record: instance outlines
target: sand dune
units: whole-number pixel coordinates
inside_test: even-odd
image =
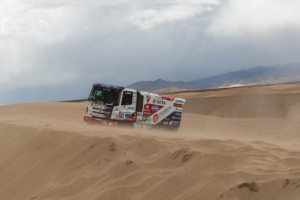
[[[32,103],[4,106],[0,106],[0,199],[11,200],[78,200],[85,199],[98,200],[103,199],[124,200],[128,199],[139,200],[169,199],[180,200],[202,199],[213,200],[217,199],[234,200],[300,200],[300,122],[299,110],[300,84],[284,84],[260,87],[238,88],[214,91],[182,93],[175,95],[188,99],[184,111],[182,127],[178,133],[98,126],[85,124],[82,120],[87,102]]]

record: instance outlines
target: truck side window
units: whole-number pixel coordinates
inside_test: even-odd
[[[123,94],[122,102],[121,105],[131,105],[132,103],[133,93],[131,92],[125,91]]]

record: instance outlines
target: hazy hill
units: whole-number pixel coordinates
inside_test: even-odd
[[[128,87],[140,90],[154,90],[164,88],[175,87],[181,89],[205,89],[226,87],[256,85],[282,83],[300,81],[300,63],[294,63],[292,64],[280,65],[265,67],[260,66],[252,68],[245,70],[235,71],[213,76],[208,78],[200,79],[188,82],[179,81],[177,82],[158,79],[154,81],[142,81],[134,83],[128,86]]]

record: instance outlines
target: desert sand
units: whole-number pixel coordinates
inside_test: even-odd
[[[290,200],[300,200],[300,83],[267,86],[239,88],[172,94],[172,96],[186,98],[187,102],[184,107],[182,125],[178,133],[91,125],[82,122],[87,102],[61,102],[29,103],[4,106],[0,106],[0,199],[7,200],[170,200]]]

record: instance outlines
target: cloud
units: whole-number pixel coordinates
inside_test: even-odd
[[[24,1],[20,0],[2,0],[0,10],[0,39],[13,38],[26,38],[30,37],[38,42],[49,43],[61,41],[78,31],[87,30],[92,26],[88,26],[96,23],[92,21],[86,24],[83,28],[82,19],[89,15],[89,11],[92,12],[97,9],[101,12],[97,14],[100,15],[104,14],[104,8],[113,12],[114,7],[120,6],[126,4],[128,5],[128,0],[112,0],[108,1],[102,0],[87,0],[83,2],[80,0],[28,0]],[[107,16],[100,16],[105,19]]]
[[[4,87],[31,87],[37,85],[51,85],[78,80],[81,72],[80,68],[84,68],[84,62],[88,63],[90,61],[82,61],[85,56],[83,55],[90,47],[91,38],[95,39],[109,36],[113,32],[123,26],[122,23],[123,14],[119,6],[124,6],[129,0],[118,0],[106,1],[88,0],[84,2],[77,0],[29,0],[25,1],[21,0],[2,0],[0,10],[0,57],[1,61],[0,70],[0,77],[1,81],[0,89]],[[114,8],[118,8],[120,14],[115,17]],[[77,48],[78,53],[73,57],[72,52],[76,51],[74,48]],[[75,64],[72,60],[81,60]],[[10,82],[12,84],[4,84]],[[101,46],[96,47],[101,49]],[[84,45],[86,41],[88,44]]]
[[[0,15],[0,105],[4,95],[10,101],[9,92],[14,95],[20,91],[25,96],[29,90],[32,98],[26,97],[28,101],[35,100],[44,100],[49,97],[59,99],[69,91],[69,98],[75,98],[77,93],[85,96],[93,82],[101,82],[125,86],[140,80],[153,80],[159,78],[170,80],[194,80],[219,73],[261,65],[272,65],[278,63],[287,63],[299,61],[300,46],[298,4],[295,0],[286,1],[274,0],[249,1],[241,0],[158,0],[154,1],[140,0],[42,0],[1,0]],[[49,92],[42,99],[39,91]],[[21,97],[15,101],[21,102],[25,97]],[[59,97],[54,91],[61,91]],[[270,38],[276,35],[276,40]]]
[[[140,10],[136,11],[130,16],[128,20],[135,25],[139,27],[144,30],[150,29],[158,25],[165,23],[174,22],[180,20],[184,20],[192,17],[198,14],[212,10],[212,7],[209,5],[215,5],[219,2],[215,0],[207,1],[193,1],[173,1],[173,4],[169,1],[164,1],[160,2],[161,6],[155,9],[154,8],[150,9]]]
[[[63,26],[62,22],[66,16],[65,12],[66,10],[63,4],[55,3],[59,1],[53,1],[51,4],[49,0],[42,3],[38,3],[37,1],[11,1],[5,0],[1,2],[0,15],[0,39],[15,38],[24,38],[31,37],[38,41],[45,42],[50,42],[64,38],[67,26]]]
[[[242,37],[252,35],[260,35],[260,37],[269,37],[285,29],[294,29],[300,27],[300,1],[296,0],[291,0],[287,1],[283,0],[228,0],[228,2],[218,9],[221,9],[216,15],[212,17],[211,24],[208,28],[208,32],[216,35],[223,36]]]

